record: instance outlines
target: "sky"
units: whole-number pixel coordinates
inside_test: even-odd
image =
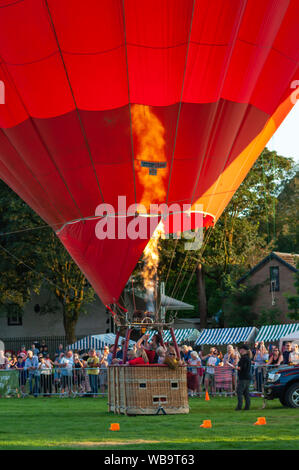
[[[299,164],[299,102],[297,102],[283,122],[274,135],[270,140],[266,146],[270,150],[276,150],[278,154],[279,154],[285,157],[292,157]]]

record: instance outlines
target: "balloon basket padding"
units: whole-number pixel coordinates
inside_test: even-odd
[[[187,387],[187,377],[186,368],[181,366],[176,369],[172,369],[165,365],[145,365],[133,366],[117,365],[108,367],[108,401],[109,411],[115,414],[138,415],[153,415],[162,416],[158,413],[159,409],[163,408],[163,414],[185,414],[189,413],[189,409]]]

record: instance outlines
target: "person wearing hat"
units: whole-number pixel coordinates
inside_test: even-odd
[[[249,348],[245,343],[239,347],[239,352],[241,357],[238,363],[235,367],[238,372],[238,376],[237,393],[238,403],[236,409],[236,411],[242,410],[243,396],[245,400],[245,410],[250,410],[250,401],[249,388],[252,377],[251,372],[251,352]]]

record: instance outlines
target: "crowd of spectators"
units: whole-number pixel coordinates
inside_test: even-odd
[[[203,354],[202,350],[193,350],[192,346],[184,345],[177,350],[169,343],[164,344],[159,334],[154,335],[149,342],[149,335],[145,333],[134,345],[131,349],[126,350],[125,340],[114,352],[114,346],[105,346],[102,352],[92,349],[88,351],[76,351],[66,350],[61,343],[53,356],[49,354],[48,347],[44,341],[32,344],[30,349],[26,349],[24,344],[16,354],[6,353],[0,369],[15,369],[19,371],[19,384],[21,395],[27,394],[49,396],[55,394],[61,396],[93,396],[104,395],[107,390],[107,368],[111,365],[125,365],[130,366],[152,364],[164,364],[172,368],[183,365],[187,367],[187,378],[188,392],[190,396],[201,396],[203,389],[210,392],[212,396],[216,393],[215,373],[219,367],[225,366],[231,382],[233,394],[236,390],[237,380],[237,373],[236,368],[240,360],[240,355],[236,347],[228,345],[224,355],[217,347],[211,347],[208,354]],[[262,391],[265,368],[275,366],[290,364],[299,364],[299,350],[298,345],[287,342],[281,352],[276,345],[265,346],[263,341],[255,344],[250,353],[255,390]]]

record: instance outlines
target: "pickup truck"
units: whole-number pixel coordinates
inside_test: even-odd
[[[265,378],[264,391],[264,398],[270,400],[278,398],[283,406],[294,408],[299,408],[299,365],[291,366],[287,365],[285,366],[280,366],[268,372]]]

